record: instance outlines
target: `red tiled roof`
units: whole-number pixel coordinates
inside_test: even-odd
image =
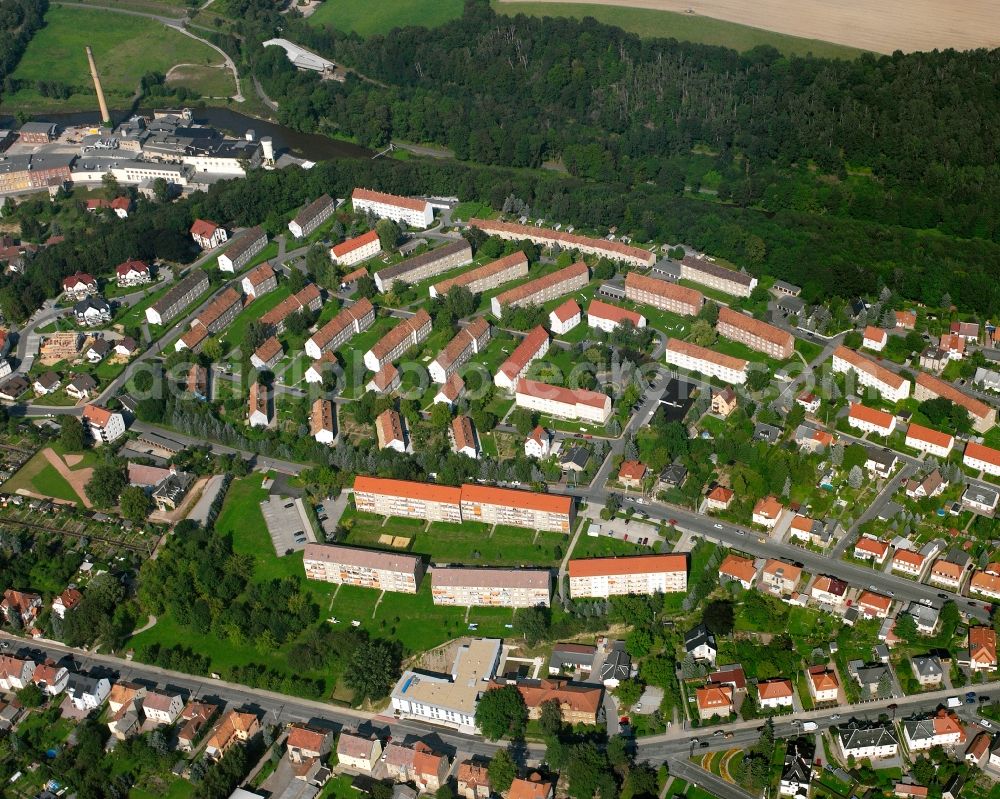
[[[583,389],[571,389],[526,379],[520,379],[517,384],[516,393],[572,405],[581,404],[596,408],[604,408],[609,400],[608,396],[599,392]]]
[[[658,295],[667,299],[701,308],[704,302],[704,297],[701,291],[637,273],[633,271],[626,274],[625,285],[626,289],[631,288],[640,291]]]
[[[914,423],[910,423],[907,433],[907,437],[926,442],[932,445],[944,448],[950,448],[954,442],[953,436]]]
[[[674,573],[687,571],[687,557],[682,554],[664,554],[662,555],[646,555],[573,559],[569,560],[568,569],[570,577],[586,577],[657,573],[661,572]]]
[[[108,423],[112,415],[111,411],[100,406],[89,404],[84,407],[83,416],[84,420],[102,428]]]
[[[965,458],[971,458],[983,461],[992,464],[996,466],[1000,466],[1000,450],[994,449],[971,441],[967,443],[964,454]]]
[[[196,219],[189,230],[193,235],[208,239],[210,239],[219,228],[219,226],[213,222],[200,219]]]
[[[894,418],[893,414],[876,409],[870,408],[859,403],[852,403],[849,412],[849,418],[853,419],[882,428],[889,428],[893,423]]]
[[[333,256],[339,258],[353,251],[368,245],[378,240],[378,233],[372,230],[343,242],[331,248]]]
[[[871,375],[878,380],[896,389],[901,387],[907,381],[897,374],[873,362],[851,349],[841,345],[834,351],[833,356],[845,361],[854,367]]]
[[[638,461],[626,460],[621,465],[619,473],[619,480],[625,479],[636,480],[642,480],[647,472],[646,466]]]
[[[568,299],[563,303],[551,312],[560,322],[565,323],[582,312],[579,306],[574,299]]]
[[[776,519],[781,512],[783,507],[774,496],[767,496],[759,500],[755,505],[753,509],[753,514],[763,516],[769,519]]]
[[[756,573],[756,569],[753,560],[735,555],[729,553],[719,567],[719,574],[727,576],[748,583],[752,582]]]
[[[732,325],[766,341],[782,347],[793,347],[794,339],[791,333],[740,312],[724,306],[719,309],[719,322]]]
[[[362,188],[355,188],[352,194],[352,202],[356,200],[365,200],[408,209],[423,212],[429,204],[425,201],[381,192]]]
[[[704,347],[687,342],[677,338],[672,338],[668,341],[666,349],[693,358],[706,361],[735,371],[744,371],[748,365],[748,361],[723,354]]]
[[[543,512],[567,515],[571,512],[573,501],[572,497],[518,490],[492,487],[483,485],[464,484],[461,489],[461,501],[513,507]]]
[[[473,218],[468,221],[470,226],[477,227],[488,233],[493,230],[528,239],[539,237],[558,242],[566,247],[583,246],[603,249],[611,253],[639,259],[649,263],[653,257],[649,251],[614,241],[583,236],[555,230],[493,220],[485,220]]]
[[[542,326],[537,326],[529,332],[508,358],[500,367],[498,371],[503,373],[512,381],[525,367],[548,340],[548,333]]]
[[[641,314],[596,299],[592,299],[587,310],[588,317],[592,316],[596,318],[609,320],[619,324],[626,321],[631,322],[634,326],[638,326],[642,318]]]
[[[502,307],[535,295],[553,286],[576,277],[589,274],[587,264],[582,261],[535,279],[497,295],[495,298],[498,303]]]
[[[862,339],[883,343],[887,340],[887,334],[885,330],[872,326],[867,326],[864,331]]]
[[[966,395],[950,384],[921,371],[916,377],[916,383],[936,395],[946,398],[967,409],[973,417],[981,419],[987,417],[992,409],[984,403]]]
[[[131,271],[147,273],[149,272],[149,265],[142,261],[134,259],[131,259],[124,262],[116,267],[116,272],[118,276],[125,276]]]
[[[758,683],[758,692],[760,700],[769,699],[776,699],[794,696],[791,681],[787,679],[776,678],[762,681]]]

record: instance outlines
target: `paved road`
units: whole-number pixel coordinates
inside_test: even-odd
[[[10,640],[10,651],[23,650],[38,653],[57,661],[70,656],[79,670],[108,670],[118,679],[137,681],[175,688],[193,697],[214,698],[237,706],[256,710],[262,715],[267,715],[271,722],[325,722],[330,725],[354,728],[363,725],[376,729],[385,730],[395,738],[404,738],[409,735],[433,737],[454,751],[489,757],[503,745],[485,741],[477,736],[464,734],[446,728],[408,720],[402,721],[377,714],[334,706],[324,702],[302,699],[226,681],[177,672],[108,655],[88,653],[53,642],[27,641],[0,631],[0,640]],[[533,762],[543,756],[545,747],[528,745],[528,756]]]
[[[861,526],[877,517],[878,513],[889,503],[902,484],[917,473],[916,464],[906,463],[886,484],[877,496],[868,506],[836,545],[830,552],[831,558],[840,558],[855,539]]]

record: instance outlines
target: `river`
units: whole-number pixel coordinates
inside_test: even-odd
[[[358,145],[329,138],[319,134],[302,133],[278,124],[248,116],[227,108],[208,107],[192,109],[195,121],[242,137],[249,130],[253,130],[257,137],[270,136],[273,140],[276,152],[286,150],[300,157],[315,161],[328,160],[338,158],[369,158],[373,155],[372,151]],[[99,113],[95,110],[88,112],[58,113],[41,114],[32,119],[39,121],[53,122],[63,126],[95,124],[99,121]],[[13,117],[0,117],[0,126],[16,127]],[[112,118],[116,120],[125,119],[130,113],[126,111],[111,111]],[[152,116],[152,109],[140,109],[134,113]]]

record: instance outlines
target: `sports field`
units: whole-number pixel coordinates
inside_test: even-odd
[[[75,93],[67,100],[44,98],[33,85],[3,98],[3,109],[27,108],[38,111],[57,107],[61,110],[96,107],[96,96],[91,82],[85,49],[88,44],[94,53],[110,108],[120,108],[130,101],[143,74],[150,72],[165,74],[176,64],[210,65],[220,62],[219,55],[201,43],[154,20],[111,12],[52,5],[46,15],[46,24],[32,39],[12,77],[26,82],[51,81],[72,86]],[[199,81],[193,80],[184,84],[200,91]]]

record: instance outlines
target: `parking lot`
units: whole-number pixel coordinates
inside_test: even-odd
[[[307,542],[316,542],[313,532],[301,499],[271,495],[269,499],[259,503],[277,556],[282,556],[291,551],[303,550]]]

